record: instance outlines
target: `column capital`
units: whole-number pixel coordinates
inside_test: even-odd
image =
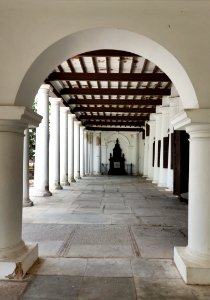
[[[48,84],[42,84],[39,89],[38,92],[38,93],[42,93],[49,94],[50,90],[51,90],[51,86]]]
[[[30,124],[30,127],[38,127],[42,119],[42,116],[34,112],[33,111],[33,110],[26,107],[20,106],[0,106],[0,115],[1,125],[5,124],[11,124],[12,126],[12,121],[15,125],[15,122],[21,124],[21,122],[26,129]]]
[[[193,140],[199,140],[210,139],[210,123],[193,123],[187,126],[186,127],[186,131],[190,136],[190,141]]]
[[[83,123],[82,122],[76,119],[76,120],[73,121],[79,126]]]
[[[69,112],[69,108],[65,106],[60,106],[60,112],[63,113],[68,113]]]
[[[83,126],[80,126],[80,128],[81,130],[85,130],[85,126],[81,125]]]
[[[59,105],[62,99],[57,97],[49,97],[49,100],[52,105]]]
[[[75,118],[75,114],[72,114],[70,111],[68,114],[68,118],[74,119]]]

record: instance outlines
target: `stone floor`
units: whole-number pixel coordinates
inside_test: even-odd
[[[56,191],[50,198],[32,198],[36,206],[23,209],[23,239],[28,242],[38,242],[40,258],[23,281],[0,281],[0,300],[18,299],[27,300],[44,299],[97,300],[132,300],[137,299],[159,300],[170,299],[179,300],[190,299],[206,300],[210,298],[210,286],[188,286],[184,284],[173,262],[173,246],[187,245],[187,206],[170,193],[158,188],[150,182],[138,177],[86,177],[60,191]]]

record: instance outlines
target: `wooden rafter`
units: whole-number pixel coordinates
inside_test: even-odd
[[[112,88],[105,88],[101,89],[95,88],[89,89],[91,88],[63,88],[65,89],[61,89],[60,94],[63,95],[70,95],[68,94],[75,95],[137,95],[135,96],[142,95],[146,95],[151,96],[149,95],[155,96],[153,95],[160,96],[167,96],[171,94],[171,90],[169,89],[158,89],[150,88],[132,89],[128,89],[120,88],[122,89]]]
[[[63,80],[74,81],[109,81],[109,82],[114,81],[119,81],[117,82],[126,81],[130,82],[134,81],[136,82],[141,81],[148,82],[146,81],[157,82],[171,82],[168,76],[164,73],[101,73],[97,72],[93,73],[87,73],[57,72],[53,72],[48,76],[48,80],[51,81]],[[95,57],[92,59],[96,59]]]
[[[92,99],[69,99],[68,102],[69,105],[75,104],[76,105],[116,105],[139,105],[139,106],[143,105],[147,106],[150,105],[154,106],[158,105],[162,105],[162,100],[160,97],[159,99],[153,100],[131,100],[107,99],[99,100],[101,99],[90,100]]]
[[[110,112],[127,113],[155,113],[155,109],[154,107],[150,108],[144,108],[146,107],[140,108],[142,107],[134,108],[130,108],[122,107],[124,108],[116,107],[117,108],[113,107],[76,107],[72,109],[72,113],[81,112],[91,112],[89,111],[96,112]]]

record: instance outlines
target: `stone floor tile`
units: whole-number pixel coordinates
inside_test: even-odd
[[[59,275],[78,276],[84,276],[84,274],[86,267],[87,263],[87,259],[81,258],[40,258],[36,263],[29,271],[30,274],[43,275]]]
[[[105,205],[104,209],[104,213],[107,214],[111,214],[116,213],[121,214],[121,213],[123,214],[124,213],[128,214],[126,213],[131,213],[131,209],[127,206],[121,205],[112,204],[109,204]]]
[[[79,296],[78,300],[134,300],[136,299],[135,288],[134,284],[133,279],[129,278],[104,278],[86,277],[88,278],[84,278],[81,290],[79,294]]]
[[[59,299],[61,300],[66,299],[77,300],[81,286],[81,277],[65,276],[49,276],[39,275],[41,276],[36,275],[28,286],[26,290],[23,294],[21,298],[22,299],[48,299]]]
[[[11,281],[3,280],[5,281],[0,281],[0,300],[18,300],[25,289],[28,283],[26,282]]]
[[[134,277],[149,278],[153,279],[151,280],[164,278],[167,279],[175,279],[180,278],[180,275],[173,262],[172,259],[146,259],[142,258],[138,257],[140,258],[135,258],[131,259],[131,264],[133,272]]]
[[[130,261],[129,259],[109,259],[105,258],[107,259],[88,259],[87,267],[85,272],[85,276],[102,277],[133,277]]]
[[[140,300],[197,300],[197,298],[194,293],[191,287],[186,286],[182,280],[183,279],[161,279],[151,280],[151,278],[134,278],[135,282],[137,295],[137,299]]]
[[[111,217],[107,215],[101,214],[89,213],[87,214],[83,213],[77,214],[65,214],[60,217],[59,222],[61,224],[111,224]]]
[[[135,256],[132,248],[131,245],[122,245],[118,246],[114,245],[72,245],[65,257],[74,257],[95,258],[126,258],[133,257]]]
[[[63,243],[63,241],[42,241],[38,243],[38,246],[39,256],[48,257],[56,257],[58,252],[61,247]]]
[[[54,241],[63,240],[74,230],[75,226],[76,225],[71,225],[51,224],[24,224],[23,227],[23,239],[29,242],[51,241]]]
[[[178,219],[177,216],[172,217],[162,216],[149,217],[145,217],[141,216],[142,224],[147,225],[164,226],[168,226],[183,227],[187,226],[187,221],[188,223],[187,217],[184,216],[183,218],[179,217]]]
[[[119,224],[136,225],[141,224],[141,222],[139,218],[138,218],[133,214],[112,214],[111,217],[111,221],[112,219],[111,223],[114,224]]]

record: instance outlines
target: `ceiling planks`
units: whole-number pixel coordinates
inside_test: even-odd
[[[69,107],[71,112],[88,128],[93,128],[90,130],[114,130],[120,128],[120,130],[136,130],[140,131],[140,126],[144,125],[145,120],[148,120],[151,113],[155,113],[156,106],[162,104],[162,97],[171,95],[171,83],[170,78],[151,62],[144,58],[136,54],[124,51],[112,50],[103,49],[80,54],[66,60],[60,65],[46,78],[45,82],[51,85],[56,96],[62,98],[65,106]]]

